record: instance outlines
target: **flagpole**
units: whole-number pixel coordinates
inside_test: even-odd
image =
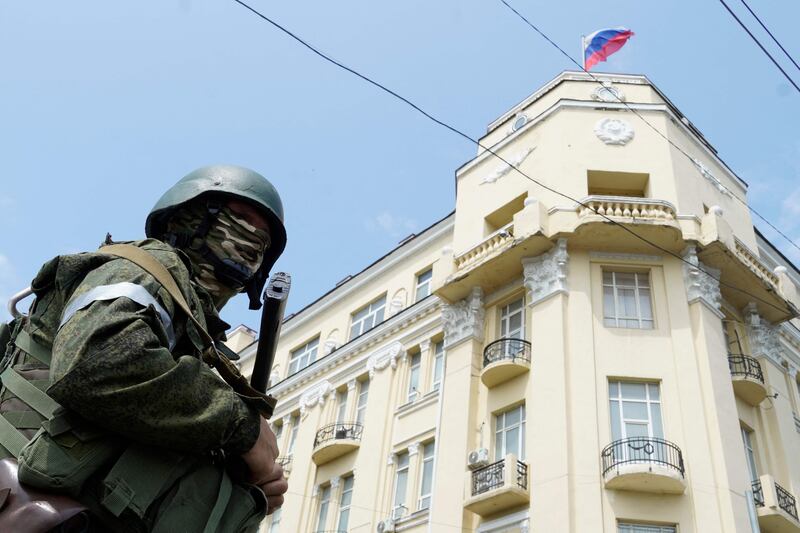
[[[587,70],[585,68],[585,35],[581,35],[581,41],[580,60],[583,70]]]

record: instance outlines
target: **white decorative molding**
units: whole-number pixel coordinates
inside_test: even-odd
[[[338,488],[339,485],[341,480],[341,477],[335,477],[330,479],[329,483],[331,488],[334,489]]]
[[[271,373],[268,382],[268,388],[272,386],[280,381],[280,374],[277,369],[274,369]]]
[[[323,380],[308,388],[302,395],[299,400],[301,415],[305,415],[307,410],[317,405],[323,405],[332,392],[334,392],[334,388],[328,380]]]
[[[420,442],[414,442],[408,446],[408,452],[409,456],[413,456],[418,454],[420,446]]]
[[[591,98],[594,100],[604,102],[621,102],[625,101],[625,96],[622,90],[614,86],[609,82],[603,82],[601,86],[596,87],[591,94]]]
[[[635,262],[639,263],[643,262],[650,263],[659,263],[663,261],[662,256],[655,255],[637,254],[614,252],[610,252],[590,251],[590,260],[605,261],[616,261]]]
[[[507,159],[508,163],[504,163],[499,166],[491,173],[487,175],[480,180],[479,185],[494,183],[507,174],[514,168],[518,168],[521,164],[535,149],[535,147],[531,147]]]
[[[692,161],[695,165],[703,177],[711,183],[719,192],[732,198],[733,196],[732,192],[722,184],[722,183],[718,178],[714,176],[710,169],[699,160],[695,158],[692,158]]]
[[[356,389],[357,385],[357,380],[353,379],[347,382],[347,389],[348,393],[351,393]]]
[[[709,213],[713,214],[718,217],[722,217],[724,213],[724,212],[721,206],[717,205],[712,205],[709,209]]]
[[[792,365],[790,365],[788,371],[789,375],[792,379],[796,381],[797,376],[798,372],[798,368]]]
[[[554,248],[540,256],[522,259],[525,286],[529,292],[529,306],[538,303],[555,294],[562,293],[568,293],[567,275],[568,265],[567,240],[561,237]]]
[[[282,423],[284,428],[290,427],[289,426],[291,422],[291,415],[285,415],[282,419]]]
[[[744,310],[747,332],[750,343],[752,355],[756,357],[761,356],[767,357],[777,364],[780,368],[785,368],[784,363],[787,363],[779,337],[779,326],[774,325],[762,318],[758,312],[756,303],[752,302],[746,306]]]
[[[370,379],[374,378],[375,373],[389,367],[393,370],[397,368],[397,360],[405,355],[405,350],[403,346],[400,342],[396,341],[374,352],[368,359],[366,364],[366,368],[369,373]]]
[[[422,341],[421,341],[419,345],[421,354],[425,355],[426,354],[428,353],[430,349],[431,343],[430,339],[426,339]]]
[[[483,305],[483,290],[479,287],[474,287],[469,297],[451,305],[443,304],[442,309],[442,318],[445,335],[445,347],[450,348],[463,341],[472,338],[482,342],[485,311]]]
[[[394,466],[396,463],[397,458],[397,454],[393,452],[388,454],[387,461],[387,466]]]
[[[314,485],[312,489],[312,498],[316,498],[319,494],[320,490],[320,485]]]
[[[683,253],[683,272],[688,302],[692,303],[698,301],[704,304],[722,319],[724,315],[721,309],[722,299],[719,281],[720,271],[703,264],[697,256],[695,245],[689,245]]]
[[[604,118],[597,122],[594,129],[594,132],[598,138],[606,144],[613,145],[624,145],[633,139],[635,133],[632,127],[626,121],[615,118]]]

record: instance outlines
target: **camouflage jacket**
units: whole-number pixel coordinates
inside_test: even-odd
[[[133,441],[194,454],[222,449],[229,454],[241,454],[255,443],[259,430],[259,414],[249,406],[198,357],[201,340],[193,326],[174,305],[171,298],[155,279],[131,261],[103,254],[99,252],[60,256],[45,264],[32,285],[37,298],[30,315],[30,337],[46,346],[52,345],[51,384],[47,392],[57,402],[99,426]],[[191,280],[191,266],[183,254],[159,241],[150,239],[131,243],[149,251],[171,272],[198,321],[217,339],[223,338],[228,325],[220,319],[209,294]],[[168,316],[159,313],[154,305],[143,306],[127,297],[88,298],[86,306],[75,309],[66,322],[61,324],[65,309],[93,289],[112,287],[131,283],[141,287],[154,297]]]

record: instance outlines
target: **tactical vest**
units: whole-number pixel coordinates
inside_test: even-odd
[[[70,495],[89,507],[93,515],[113,531],[152,531],[156,532],[195,531],[207,533],[255,531],[266,513],[266,500],[258,487],[234,483],[219,456],[195,456],[130,442],[93,425],[61,406],[45,393],[50,384],[51,346],[35,338],[28,316],[21,316],[0,331],[0,347],[7,347],[0,368],[0,458],[14,456],[19,462],[19,481],[40,490]],[[71,290],[61,293],[46,293],[51,312],[59,315],[70,298]]]

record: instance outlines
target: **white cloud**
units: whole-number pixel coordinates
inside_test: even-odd
[[[395,215],[387,211],[384,211],[366,222],[367,229],[374,231],[380,231],[394,238],[404,237],[415,231],[418,225],[415,220],[399,215]]]

